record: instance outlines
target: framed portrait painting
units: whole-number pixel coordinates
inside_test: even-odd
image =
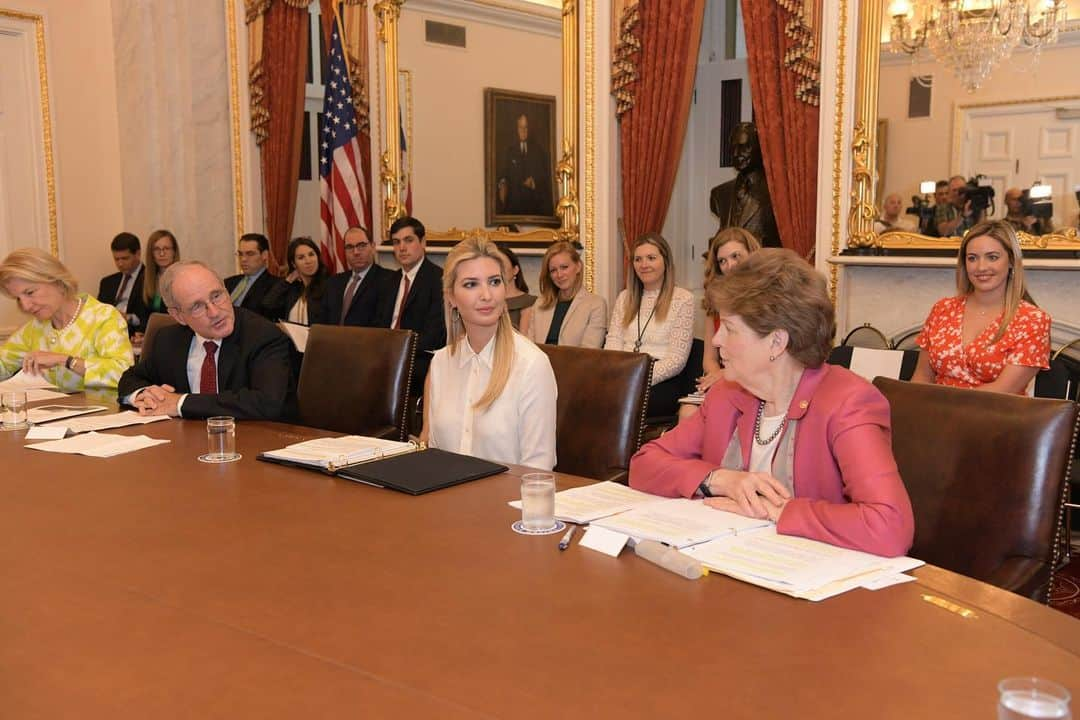
[[[559,226],[560,221],[556,213],[556,186],[553,161],[556,139],[556,97],[486,87],[484,92],[485,202],[485,221],[487,226],[518,225]]]

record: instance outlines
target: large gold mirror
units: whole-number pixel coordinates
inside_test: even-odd
[[[1029,217],[1019,207],[1014,189],[1026,191],[1033,197],[1043,189],[1052,195],[1053,217],[1020,232],[1021,243],[1026,249],[1080,251],[1077,222],[1080,176],[1080,95],[1076,92],[1074,67],[1080,62],[1080,45],[1074,41],[1080,26],[1080,3],[1070,2],[1058,43],[1044,47],[1037,58],[1020,47],[1000,62],[977,90],[970,91],[946,61],[938,61],[924,49],[914,60],[896,44],[887,42],[897,30],[895,13],[909,12],[913,23],[923,3],[874,0],[859,4],[855,107],[852,152],[851,204],[848,220],[848,247],[860,252],[902,250],[914,253],[957,250],[961,240],[957,233],[925,234],[927,208],[948,203],[947,195],[934,196],[934,182],[961,174],[966,180],[986,176],[968,187],[994,189],[993,199],[984,216],[992,219]],[[881,222],[888,197],[893,211],[900,197],[902,223]],[[1031,122],[1040,112],[1049,120],[1041,124]],[[923,223],[915,220],[921,205]],[[917,32],[911,33],[912,43],[919,41]]]
[[[578,242],[578,15],[575,1],[467,0],[455,6],[432,0],[380,0],[373,5],[379,47],[377,51],[377,104],[381,122],[378,166],[380,210],[384,229],[405,214],[410,199],[428,226],[427,239],[432,245],[449,244],[477,234],[520,247],[544,247],[557,239]],[[492,179],[497,155],[521,136],[521,153],[525,153],[527,136],[538,167],[547,168],[542,175],[535,171],[523,181],[547,201],[534,207],[505,205],[497,215],[492,209],[493,200],[506,201],[505,181]],[[537,108],[531,119],[520,108]],[[403,140],[408,152],[396,152]],[[498,131],[487,128],[499,119]],[[505,108],[501,117],[491,108]]]

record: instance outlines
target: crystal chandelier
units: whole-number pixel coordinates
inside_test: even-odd
[[[969,93],[976,91],[986,81],[997,64],[1011,55],[1018,46],[1038,50],[1057,41],[1059,31],[1066,21],[1067,0],[1036,0],[1032,9],[1027,0],[896,0],[887,7],[891,22],[889,49],[895,53],[905,53],[915,57],[923,47],[928,48],[938,62],[952,70]]]

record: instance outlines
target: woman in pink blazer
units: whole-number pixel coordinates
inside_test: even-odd
[[[790,250],[766,249],[751,255],[736,271],[708,288],[710,302],[719,311],[720,327],[713,339],[725,366],[725,380],[710,387],[700,412],[641,449],[630,462],[630,485],[636,488],[668,497],[705,497],[705,503],[720,509],[777,522],[777,531],[886,556],[904,555],[912,544],[914,525],[911,505],[892,454],[889,404],[875,387],[845,369],[824,364],[835,332],[835,317],[823,277]]]

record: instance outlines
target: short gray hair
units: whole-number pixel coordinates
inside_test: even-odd
[[[199,267],[204,269],[211,273],[220,280],[219,276],[203,262],[195,260],[188,261],[179,261],[169,266],[162,275],[159,282],[159,291],[166,307],[173,308],[177,308],[172,291],[172,287],[178,275],[184,270],[188,268]]]

